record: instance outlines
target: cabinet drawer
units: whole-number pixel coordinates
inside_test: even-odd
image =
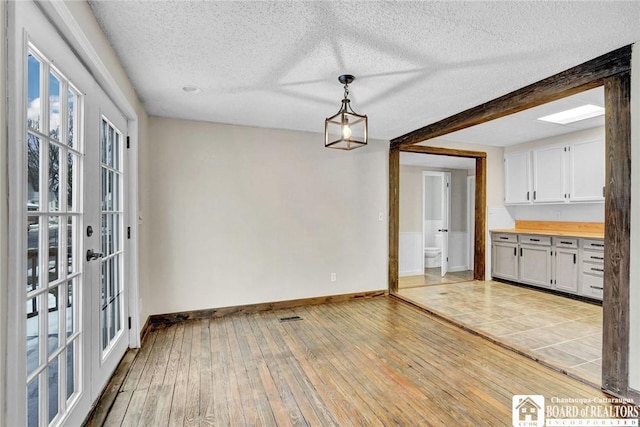
[[[589,250],[599,251],[603,251],[604,249],[604,240],[596,239],[582,239],[582,249]]]
[[[588,274],[600,277],[601,279],[603,276],[604,269],[603,265],[599,264],[587,263],[582,263],[582,273],[584,274]]]
[[[603,252],[599,252],[584,250],[582,253],[582,258],[583,262],[593,263],[594,264],[603,265],[604,263],[604,256]]]
[[[577,248],[578,246],[578,239],[568,238],[554,237],[554,240],[556,247],[571,248]]]
[[[584,296],[597,299],[602,300],[603,296],[603,281],[602,277],[594,276],[590,274],[582,274],[582,287],[581,294]]]
[[[517,243],[518,241],[518,235],[516,234],[504,233],[495,233],[491,235],[494,242],[504,242]]]
[[[523,235],[519,236],[520,243],[524,244],[539,245],[543,245],[550,246],[551,244],[551,237],[549,236],[524,235]]]

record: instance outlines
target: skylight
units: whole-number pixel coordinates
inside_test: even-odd
[[[567,124],[591,118],[604,115],[605,111],[604,108],[590,104],[589,104],[578,107],[553,114],[538,118],[537,120],[560,124]]]

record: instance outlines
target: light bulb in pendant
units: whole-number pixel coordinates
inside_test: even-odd
[[[343,139],[349,139],[352,135],[352,131],[349,126],[350,125],[346,124],[342,126],[342,135]]]

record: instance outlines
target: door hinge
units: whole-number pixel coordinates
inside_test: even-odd
[[[128,135],[126,138],[126,148],[129,149],[130,147],[130,138]]]
[[[130,239],[131,237],[131,227],[127,227],[127,239]]]
[[[129,315],[128,320],[128,328],[130,331],[132,323],[132,319]]]

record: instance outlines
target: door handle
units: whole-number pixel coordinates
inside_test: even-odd
[[[448,232],[448,229],[438,229],[438,232]]]
[[[101,253],[95,252],[91,249],[88,249],[86,255],[86,260],[89,261],[98,259],[103,257],[103,254]]]

